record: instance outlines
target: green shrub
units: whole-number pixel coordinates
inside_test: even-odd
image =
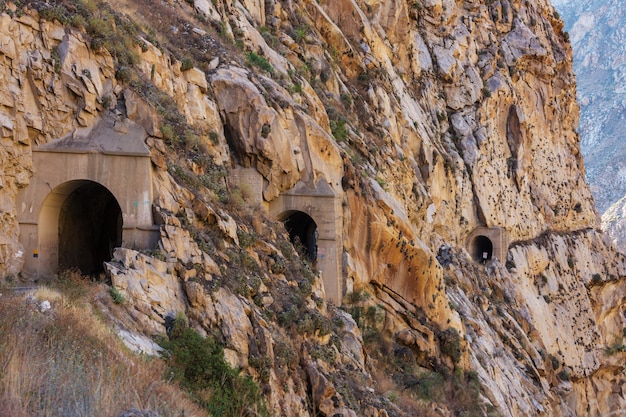
[[[167,338],[160,338],[159,343],[165,350],[168,361],[170,377],[179,381],[184,388],[188,390],[194,400],[208,411],[213,416],[241,416],[246,415],[269,416],[261,391],[256,383],[249,376],[242,376],[238,370],[234,369],[225,361],[222,347],[211,337],[204,338],[194,330],[188,327],[184,320],[180,317],[175,320]]]
[[[246,248],[252,246],[256,242],[257,238],[256,234],[253,232],[247,232],[241,229],[238,229],[237,232],[239,243],[242,248]]]
[[[247,55],[247,60],[249,64],[259,68],[271,74],[275,71],[272,66],[266,58],[254,52],[249,52]]]
[[[569,381],[570,379],[570,374],[568,370],[564,369],[557,374],[558,378],[564,381]]]
[[[130,82],[132,78],[132,74],[130,68],[129,68],[125,66],[119,66],[117,70],[115,76],[116,79],[122,83],[126,83]]]
[[[218,133],[214,131],[210,131],[208,135],[208,136],[210,140],[213,144],[218,144],[219,142],[219,137]]]
[[[111,286],[109,290],[109,292],[115,304],[120,304],[124,303],[125,299],[123,295],[116,287],[112,286]]]
[[[338,119],[330,121],[330,125],[332,134],[335,139],[340,142],[346,140],[348,136],[348,132],[345,121],[342,117]]]
[[[181,71],[187,71],[192,69],[194,65],[192,58],[186,57],[181,60]]]
[[[58,47],[54,47],[51,52],[51,58],[53,62],[53,66],[55,74],[60,74],[61,70],[61,61],[59,53]]]
[[[453,328],[448,328],[439,335],[440,345],[441,352],[452,359],[453,363],[457,364],[460,360],[461,356],[461,339],[459,334],[457,330]]]

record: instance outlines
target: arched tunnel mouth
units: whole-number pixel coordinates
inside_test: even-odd
[[[58,226],[59,258],[59,270],[78,269],[82,274],[89,275],[99,274],[104,271],[104,262],[111,261],[114,248],[121,246],[123,221],[121,208],[115,197],[107,188],[96,182],[84,180],[72,181],[72,190],[65,199],[59,211]]]
[[[307,257],[307,259],[313,263],[317,262],[317,250],[318,230],[317,225],[311,216],[301,211],[293,210],[282,213],[278,219],[283,222],[288,233],[291,241],[294,246]]]
[[[474,260],[478,262],[485,263],[491,259],[493,255],[493,244],[491,240],[487,237],[483,235],[479,235],[474,238],[472,244],[472,251]]]

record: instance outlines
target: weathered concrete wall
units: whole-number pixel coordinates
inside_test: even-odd
[[[301,182],[291,189],[282,193],[269,203],[263,200],[262,192],[264,179],[257,169],[253,168],[236,167],[231,173],[231,182],[240,187],[245,184],[251,191],[250,204],[261,204],[272,219],[281,219],[281,215],[289,211],[300,211],[310,216],[316,224],[319,235],[317,241],[317,265],[323,279],[327,299],[340,306],[345,289],[342,264],[343,242],[343,225],[341,197],[323,180],[318,181],[315,189]]]
[[[502,263],[506,262],[508,247],[508,235],[505,229],[497,227],[477,227],[469,234],[466,240],[466,247],[471,256],[474,258],[476,250],[477,240],[481,235],[489,239],[492,245],[492,251],[491,258],[498,258]]]
[[[33,175],[28,186],[20,190],[17,197],[17,215],[20,226],[20,241],[24,248],[25,255],[24,272],[31,275],[46,276],[56,272],[59,260],[59,216],[64,203],[70,194],[88,181],[92,181],[103,186],[112,193],[121,209],[123,223],[122,246],[139,249],[153,247],[158,236],[153,226],[152,211],[153,194],[152,189],[152,169],[149,150],[145,144],[146,132],[141,126],[129,120],[108,114],[101,117],[93,126],[75,131],[63,137],[33,149],[32,155]]]
[[[314,189],[307,187],[304,183],[299,183],[292,189],[281,194],[269,204],[269,212],[272,217],[277,218],[284,212],[293,210],[305,212],[315,221],[319,234],[317,243],[318,247],[317,254],[317,264],[322,276],[327,299],[340,306],[343,295],[342,248],[342,219],[341,200],[329,186],[321,180]]]

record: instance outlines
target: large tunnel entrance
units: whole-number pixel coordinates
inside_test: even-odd
[[[292,210],[283,213],[279,216],[279,220],[283,222],[292,242],[296,248],[300,247],[311,262],[316,262],[318,249],[317,243],[318,237],[318,229],[316,224],[312,217],[301,211]]]
[[[479,235],[474,238],[472,242],[472,252],[474,259],[478,262],[484,263],[491,259],[493,255],[493,244],[491,240],[487,237],[483,235]]]
[[[78,180],[63,184],[69,192],[62,203],[58,213],[58,266],[60,270],[72,268],[77,268],[84,274],[96,274],[103,271],[103,262],[111,261],[113,248],[121,246],[122,240],[122,211],[116,199],[108,189],[94,181]]]

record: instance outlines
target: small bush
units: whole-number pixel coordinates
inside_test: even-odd
[[[117,70],[115,76],[115,77],[119,82],[124,83],[129,83],[132,79],[132,74],[130,68],[129,68],[125,66],[119,66]]]
[[[346,140],[348,136],[348,131],[345,120],[342,118],[330,121],[330,125],[332,134],[335,139],[340,142]]]
[[[193,60],[191,58],[187,57],[186,57],[181,60],[181,71],[183,71],[183,72],[191,70],[194,66]]]
[[[453,328],[448,328],[443,332],[439,335],[440,345],[441,352],[445,355],[451,358],[454,364],[456,364],[460,361],[461,355],[461,339],[459,334],[457,330]]]
[[[342,93],[341,95],[341,99],[344,104],[348,106],[352,106],[353,102],[352,96],[348,93]]]
[[[254,52],[249,52],[247,55],[247,60],[249,64],[261,69],[271,74],[275,71],[272,66],[266,58]]]
[[[568,370],[564,369],[557,374],[558,378],[564,381],[569,381],[570,379],[570,374]]]
[[[111,286],[109,290],[109,292],[115,304],[120,304],[124,303],[125,299],[123,295],[115,286]]]
[[[214,131],[210,131],[208,135],[208,136],[210,140],[213,144],[218,144],[219,142],[219,137],[218,133]]]
[[[166,350],[169,364],[169,371],[171,378],[179,381],[183,387],[189,391],[196,402],[203,406],[212,416],[238,416],[247,415],[270,416],[260,389],[250,377],[241,375],[239,371],[234,369],[225,361],[222,347],[211,337],[204,338],[194,330],[189,328],[183,318],[177,318],[169,332],[168,338],[161,338],[160,345]]]
[[[109,95],[107,94],[101,97],[101,103],[104,109],[107,110],[111,107],[112,101],[112,97]]]
[[[307,26],[303,26],[301,27],[295,28],[293,32],[293,36],[294,40],[298,43],[302,43],[304,40],[309,31]]]
[[[256,234],[253,232],[248,232],[241,230],[243,229],[238,229],[237,232],[239,243],[242,248],[246,248],[252,246],[256,242],[257,238]]]
[[[58,47],[54,47],[51,52],[51,58],[53,62],[53,67],[54,71],[56,74],[60,74],[61,68],[61,61],[59,53]]]

